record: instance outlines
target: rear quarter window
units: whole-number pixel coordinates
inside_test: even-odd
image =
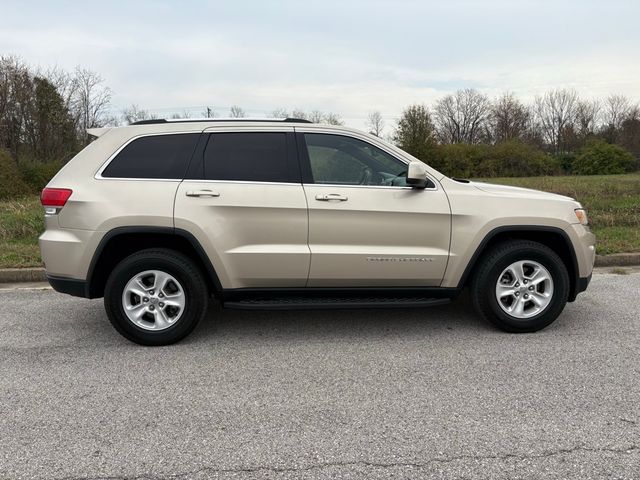
[[[111,178],[183,179],[200,134],[175,134],[146,136],[134,139],[122,149],[103,171],[101,176]]]

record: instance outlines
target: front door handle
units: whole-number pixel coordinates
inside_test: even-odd
[[[221,193],[214,192],[210,190],[190,190],[186,192],[186,196],[191,197],[219,197]]]
[[[333,194],[319,194],[315,196],[316,200],[321,201],[347,201],[349,197],[339,194],[331,193]]]

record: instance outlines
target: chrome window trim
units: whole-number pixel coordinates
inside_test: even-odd
[[[188,183],[201,183],[224,184],[246,184],[269,185],[275,185],[298,186],[302,186],[302,183],[286,182],[255,181],[231,180],[222,180],[200,179],[185,179],[181,182]]]
[[[438,190],[436,183],[434,181],[435,188],[420,188],[409,186],[396,186],[374,185],[354,185],[332,184],[303,183],[303,186],[325,187],[340,188],[359,188],[382,189],[412,190],[422,190],[433,191]]]
[[[409,186],[395,186],[373,185],[352,185],[330,184],[299,183],[287,182],[248,181],[232,180],[216,180],[194,179],[185,179],[181,182],[191,184],[200,183],[223,184],[245,184],[268,185],[304,186],[317,187],[332,187],[355,188],[384,189],[409,190],[437,190],[437,188],[427,188],[421,189]]]
[[[113,153],[106,160],[99,168],[95,174],[93,179],[102,180],[116,180],[121,181],[125,180],[136,181],[148,181],[181,182],[183,179],[166,179],[148,178],[126,177],[105,177],[101,175],[104,171],[120,152],[135,140],[140,138],[154,136],[176,135],[183,134],[202,134],[202,131],[196,131],[162,132],[154,132],[141,134],[131,137]]]

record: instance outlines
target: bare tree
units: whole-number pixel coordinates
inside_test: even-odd
[[[127,124],[131,124],[135,122],[145,120],[157,118],[156,116],[149,113],[149,111],[141,108],[137,104],[132,104],[128,107],[122,110],[122,117],[123,121]]]
[[[308,114],[307,119],[313,123],[324,123],[325,118],[325,114],[322,112],[318,110],[313,110]]]
[[[5,147],[10,151],[13,157],[17,162],[19,147],[23,143],[25,126],[28,121],[33,89],[33,81],[27,65],[17,56],[1,56],[0,61],[0,147]]]
[[[536,121],[544,140],[551,148],[556,153],[560,153],[566,150],[568,133],[573,131],[573,124],[575,117],[575,111],[578,100],[577,93],[573,90],[564,89],[560,90],[552,90],[546,93],[542,96],[536,97],[535,106]]]
[[[110,102],[112,93],[110,89],[103,85],[104,80],[101,76],[90,70],[77,67],[75,71],[75,79],[77,83],[76,99],[74,102],[74,107],[76,114],[79,137],[84,139],[85,143],[89,141],[86,131],[89,128],[99,127],[105,124],[104,116]]]
[[[181,113],[175,113],[171,114],[170,118],[173,119],[187,119],[191,118],[191,114],[188,110],[184,109]]]
[[[607,97],[604,103],[604,122],[605,126],[615,129],[619,129],[623,121],[628,118],[629,114],[633,109],[632,102],[626,96],[614,94]]]
[[[292,118],[301,119],[308,119],[308,116],[306,112],[298,108],[292,111],[291,116]]]
[[[435,107],[435,118],[438,135],[443,143],[478,143],[485,139],[487,130],[487,123],[491,110],[491,104],[487,96],[473,89],[462,89],[439,100]]]
[[[268,115],[272,118],[288,118],[289,116],[288,111],[284,108],[276,108]]]
[[[326,113],[318,110],[314,110],[310,112],[306,112],[298,108],[293,110],[290,118],[308,120],[314,123],[322,123],[334,125],[343,125],[343,122],[339,115],[331,112]],[[283,109],[276,110],[271,114],[274,118],[281,118],[284,114],[284,118],[288,118],[287,111]],[[279,117],[275,116],[279,114]]]
[[[599,122],[601,110],[601,105],[598,100],[588,101],[579,100],[576,105],[575,110],[575,123],[577,132],[580,137],[585,138],[594,134]]]
[[[635,106],[625,95],[610,95],[604,100],[603,115],[603,122],[601,133],[608,141],[613,143],[619,141],[623,125],[628,119],[633,117],[634,113],[638,108],[637,103]]]
[[[78,86],[78,81],[76,77],[68,72],[63,70],[58,67],[54,67],[43,72],[44,77],[48,79],[53,84],[64,101],[65,106],[69,111],[73,113],[77,111],[76,105]],[[79,119],[75,118],[73,119],[76,121]]]
[[[635,105],[628,114],[627,119],[623,121],[618,135],[620,144],[635,155],[636,159],[636,164],[640,169],[640,106]]]
[[[516,139],[524,139],[528,131],[530,120],[530,111],[526,106],[511,93],[505,93],[496,100],[492,105],[490,118],[491,130],[491,136],[495,142],[501,142]]]
[[[324,119],[324,123],[331,125],[344,125],[344,122],[340,116],[341,115],[332,112],[328,112],[327,114],[326,112]]]
[[[241,107],[237,105],[233,105],[230,109],[230,113],[229,114],[230,118],[242,118],[246,117],[246,113],[245,112]]]
[[[367,129],[368,127],[369,132],[378,137],[381,137],[383,132],[384,126],[384,121],[382,115],[379,111],[373,111],[368,114],[366,123]]]

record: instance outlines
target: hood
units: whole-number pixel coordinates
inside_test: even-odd
[[[492,184],[480,182],[470,182],[474,187],[482,191],[493,194],[508,196],[551,199],[569,201],[575,201],[573,198],[552,193],[544,192],[532,189],[502,185]]]

